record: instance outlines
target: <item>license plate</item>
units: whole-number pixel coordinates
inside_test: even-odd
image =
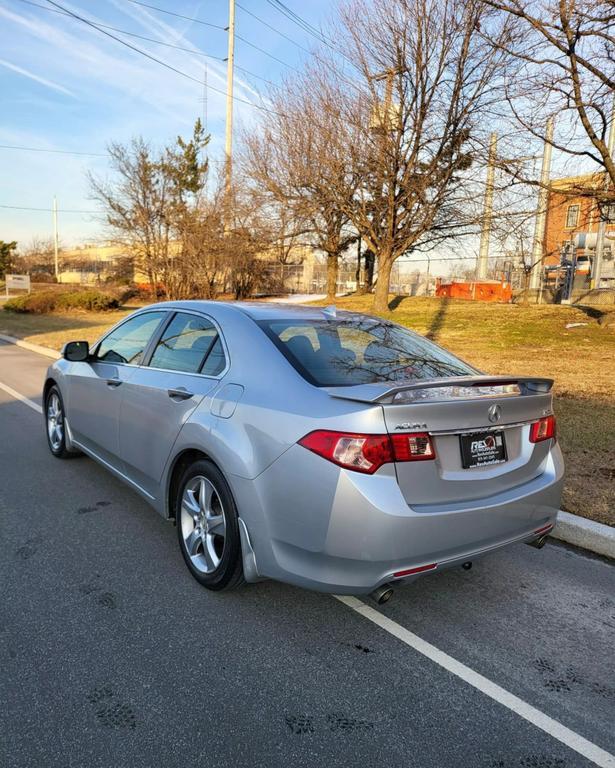
[[[507,460],[505,437],[503,431],[489,431],[460,435],[460,442],[462,462],[463,468],[471,468],[502,463]]]

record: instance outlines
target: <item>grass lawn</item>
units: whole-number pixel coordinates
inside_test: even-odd
[[[44,314],[25,314],[8,312],[0,308],[0,334],[10,335],[37,344],[59,350],[66,341],[73,340],[86,340],[92,343],[98,338],[111,326],[128,314],[138,308],[137,304],[129,306],[125,306],[120,309],[106,312],[78,312],[63,314],[58,313]]]
[[[563,508],[574,513],[615,526],[615,326],[602,325],[597,321],[602,312],[615,312],[615,308],[594,309],[562,306],[510,305],[427,298],[392,298],[392,309],[384,316],[428,336],[487,373],[548,376],[555,379],[556,409],[560,441],[567,461],[567,472]],[[21,315],[0,311],[0,332],[56,349],[69,339],[95,340],[111,325],[136,308],[132,305],[113,312],[39,315]],[[371,313],[372,296],[339,298],[336,302],[339,308]],[[567,329],[569,323],[586,324]]]

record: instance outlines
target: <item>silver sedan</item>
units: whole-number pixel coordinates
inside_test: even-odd
[[[141,309],[120,322],[92,347],[80,340],[66,344],[61,359],[49,367],[44,389],[46,433],[52,455],[63,458],[84,452],[139,492],[159,513],[176,524],[181,552],[193,577],[213,591],[270,578],[326,592],[356,594],[373,592],[384,601],[394,585],[455,565],[469,566],[477,557],[520,540],[540,546],[555,524],[562,489],[563,460],[556,438],[550,380],[534,377],[488,377],[409,329],[374,317],[328,309],[269,304],[186,301],[157,304]]]

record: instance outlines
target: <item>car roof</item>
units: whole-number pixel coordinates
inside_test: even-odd
[[[189,309],[207,313],[224,308],[239,311],[257,321],[277,319],[317,320],[330,319],[340,315],[350,318],[358,314],[337,309],[333,307],[321,307],[281,302],[221,301],[195,300],[183,300],[179,301],[163,302],[151,306],[178,310],[183,309]]]
[[[251,317],[256,320],[282,319],[301,319],[305,320],[316,319],[323,319],[335,317],[338,313],[346,315],[351,315],[355,314],[338,310],[334,306],[326,307],[309,305],[295,304],[284,302],[233,302],[233,304]]]

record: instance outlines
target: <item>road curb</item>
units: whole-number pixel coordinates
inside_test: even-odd
[[[615,528],[563,511],[559,511],[556,526],[550,536],[573,545],[610,558],[615,559]]]
[[[0,341],[4,341],[8,343],[11,343],[26,349],[51,358],[55,360],[59,359],[60,353],[56,350],[50,348],[24,341],[20,339],[8,335],[0,334]]]

